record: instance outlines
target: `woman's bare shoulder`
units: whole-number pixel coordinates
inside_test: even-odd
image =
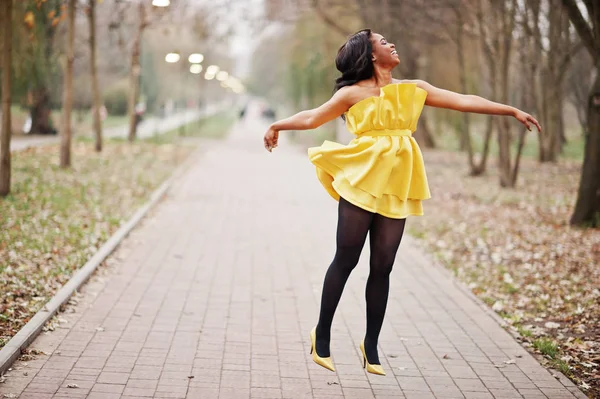
[[[364,86],[358,83],[352,85],[346,86],[338,90],[337,94],[339,93],[340,97],[344,99],[348,104],[353,104],[363,99],[369,90],[369,88]]]

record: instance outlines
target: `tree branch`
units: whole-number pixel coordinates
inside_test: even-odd
[[[572,46],[570,48],[563,56],[560,62],[558,70],[559,76],[559,80],[561,81],[564,75],[568,69],[568,67],[572,59],[583,47],[581,40]]]
[[[575,0],[561,0],[563,5],[567,11],[571,22],[574,26],[587,50],[594,59],[600,57],[600,51],[599,47],[595,41],[591,27],[587,23],[577,5]]]
[[[312,0],[313,6],[316,12],[322,20],[335,30],[344,36],[349,36],[352,32],[345,28],[341,26],[333,19],[324,12],[321,8],[318,0]]]

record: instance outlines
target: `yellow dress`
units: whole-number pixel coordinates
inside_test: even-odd
[[[411,215],[423,215],[422,200],[430,198],[430,193],[421,151],[412,134],[416,129],[418,120],[424,106],[427,92],[412,83],[393,83],[381,88],[380,95],[364,99],[353,105],[346,113],[346,126],[356,137],[346,146],[335,142],[325,141],[322,146],[307,149],[310,160],[316,167],[318,178],[330,195],[337,200],[341,197],[360,208],[392,218],[401,219]]]

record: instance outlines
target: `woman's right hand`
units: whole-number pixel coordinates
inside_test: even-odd
[[[267,151],[272,152],[272,148],[273,149],[277,147],[278,141],[279,131],[274,129],[273,127],[270,127],[266,133],[264,137],[264,145],[267,150]]]

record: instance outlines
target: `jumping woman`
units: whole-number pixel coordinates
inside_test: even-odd
[[[394,80],[391,71],[401,62],[394,46],[381,35],[366,29],[356,33],[339,49],[335,65],[342,75],[336,80],[335,91],[331,99],[316,109],[306,110],[272,124],[264,136],[264,146],[270,152],[276,148],[280,131],[313,129],[340,116],[345,119],[347,128],[357,136],[347,146],[327,141],[320,147],[310,148],[308,152],[310,160],[316,167],[318,178],[329,194],[339,202],[336,253],[324,279],[318,323],[310,333],[312,360],[329,370],[336,371],[330,356],[330,332],[334,315],[348,277],[357,264],[368,233],[370,242],[370,271],[366,286],[366,333],[360,346],[363,356],[363,365],[369,373],[385,375],[379,359],[377,346],[388,300],[390,275],[408,216],[423,215],[422,201],[431,198],[421,152],[412,134],[416,129],[418,120],[424,105],[473,113],[512,116],[531,130],[532,125],[540,129],[538,122],[530,115],[516,108],[487,100],[478,96],[461,94],[437,88],[422,80]]]

